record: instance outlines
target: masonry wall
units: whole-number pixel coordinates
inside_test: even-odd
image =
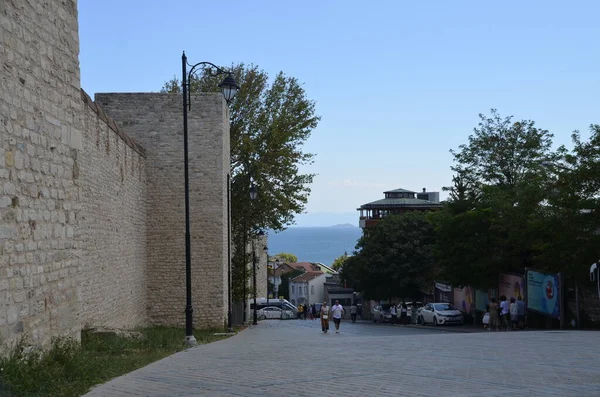
[[[147,247],[148,259],[147,280],[148,312],[149,320],[154,324],[183,326],[185,322],[185,236],[182,101],[181,95],[169,94],[96,94],[96,101],[123,129],[146,149],[147,163],[147,194],[148,200]],[[223,327],[227,313],[227,174],[229,170],[229,131],[227,109],[221,94],[199,94],[192,96],[189,123],[190,220],[191,230],[192,292],[194,311],[194,322],[196,327]]]
[[[76,276],[79,264],[80,246],[70,236],[78,225],[79,191],[73,182],[74,153],[81,148],[81,112],[83,107],[80,99],[79,82],[77,3],[73,0],[42,2],[1,0],[0,5],[0,332],[5,342],[10,345],[18,338],[25,335],[35,343],[47,343],[52,335],[79,336],[80,322],[77,316]]]
[[[73,178],[80,191],[78,226],[74,233],[68,230],[67,237],[73,237],[80,247],[80,262],[77,281],[79,319],[84,327],[132,328],[147,323],[146,298],[146,267],[147,263],[146,246],[146,174],[144,149],[120,130],[114,122],[82,90],[81,95],[84,103],[83,118],[83,150],[76,153]]]

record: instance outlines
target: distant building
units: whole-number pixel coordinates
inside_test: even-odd
[[[427,192],[425,188],[419,193],[399,188],[391,191],[385,191],[383,199],[364,204],[356,210],[360,211],[359,225],[363,230],[374,227],[379,221],[389,215],[400,214],[411,211],[431,211],[440,209],[444,206],[439,202],[439,192]]]
[[[323,302],[325,291],[324,287],[327,275],[320,271],[308,271],[290,280],[289,284],[290,298],[290,302],[295,305],[305,304],[309,305],[315,303]]]

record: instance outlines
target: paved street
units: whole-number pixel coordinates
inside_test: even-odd
[[[317,320],[265,321],[228,339],[184,351],[93,389],[87,396],[370,396],[571,396],[600,396],[600,332],[551,331],[466,333],[441,331],[432,327],[404,328],[364,323],[342,323],[342,333],[321,334]]]

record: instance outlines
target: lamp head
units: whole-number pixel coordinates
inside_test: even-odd
[[[257,188],[254,182],[253,182],[250,188],[250,198],[251,200],[255,200],[257,198],[258,194]]]
[[[225,78],[219,85],[219,88],[221,88],[224,97],[229,104],[233,99],[240,87],[237,84],[230,72]]]

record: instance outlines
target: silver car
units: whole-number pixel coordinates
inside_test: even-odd
[[[390,312],[391,306],[393,305],[389,304],[383,304],[376,306],[373,310],[373,321],[374,323],[378,322],[378,321],[382,323],[391,321],[392,316]]]
[[[431,324],[435,325],[452,324],[458,324],[462,325],[464,322],[464,317],[462,313],[452,305],[448,303],[428,303],[419,310],[418,320],[419,324]]]

